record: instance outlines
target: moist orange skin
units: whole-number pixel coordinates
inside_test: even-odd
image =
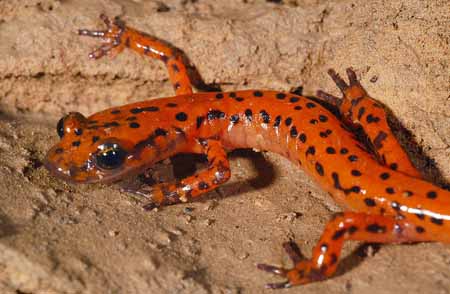
[[[257,265],[260,269],[286,277],[286,282],[266,285],[270,288],[280,288],[309,283],[330,277],[335,272],[344,240],[353,240],[384,243],[431,241],[450,242],[450,192],[424,180],[401,147],[388,126],[385,111],[380,104],[369,96],[357,80],[354,72],[348,68],[349,85],[332,70],[328,72],[344,95],[341,99],[319,91],[317,100],[289,93],[274,91],[250,90],[224,93],[216,92],[193,93],[185,59],[180,51],[162,41],[126,26],[117,18],[112,24],[106,17],[101,16],[109,28],[105,31],[80,30],[80,34],[101,38],[104,44],[89,56],[97,59],[107,54],[115,56],[128,47],[139,54],[162,60],[166,65],[177,96],[135,103],[102,111],[87,118],[78,113],[70,113],[62,120],[64,134],[59,142],[47,153],[46,167],[55,175],[69,181],[83,183],[116,181],[130,174],[142,172],[153,164],[178,153],[205,153],[210,164],[207,169],[175,183],[164,183],[148,188],[131,191],[149,197],[152,201],[146,208],[190,201],[226,182],[231,174],[225,149],[252,148],[274,152],[284,156],[303,169],[339,203],[347,211],[336,215],[327,225],[309,260],[301,260],[294,244],[285,242],[284,247],[295,264],[291,270],[263,264]],[[95,159],[104,142],[115,142],[126,152],[126,157],[119,167],[112,169],[100,169]],[[360,125],[371,142],[369,147],[358,141],[351,128]],[[337,108],[341,116],[338,118],[321,105],[325,102]]]

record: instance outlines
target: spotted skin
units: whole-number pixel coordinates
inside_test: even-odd
[[[338,108],[342,119],[336,117],[319,103],[309,98],[289,93],[255,90],[228,92],[193,93],[185,62],[178,51],[161,41],[124,25],[118,18],[111,23],[106,16],[101,16],[108,28],[104,31],[79,30],[81,35],[102,38],[103,45],[89,55],[95,59],[107,55],[115,56],[127,47],[140,54],[161,60],[167,65],[170,80],[175,88],[176,96],[135,103],[98,112],[86,118],[79,113],[70,113],[61,119],[57,127],[61,139],[47,154],[45,165],[53,174],[68,181],[84,183],[117,181],[126,176],[143,172],[155,163],[178,153],[194,153],[207,155],[208,169],[174,183],[163,183],[130,191],[152,199],[144,208],[149,208],[190,201],[228,181],[231,175],[225,149],[253,148],[281,154],[302,168],[347,210],[329,221],[322,236],[313,251],[312,259],[302,260],[291,243],[283,245],[295,265],[291,270],[264,264],[257,265],[260,269],[285,277],[287,281],[276,284],[267,284],[268,288],[282,288],[319,281],[332,276],[338,263],[343,243],[348,240],[390,243],[421,241],[433,241],[450,242],[450,192],[424,180],[394,137],[387,123],[386,114],[380,104],[369,96],[357,80],[353,70],[347,69],[349,85],[331,69],[329,74],[343,93],[342,99],[323,92],[318,92],[318,97]],[[373,145],[366,149],[350,130],[355,125],[362,127]]]

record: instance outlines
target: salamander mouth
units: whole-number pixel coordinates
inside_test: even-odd
[[[81,168],[74,165],[67,169],[56,165],[52,162],[50,160],[46,159],[44,163],[45,168],[54,176],[68,182],[73,183],[88,183],[99,182],[100,179],[91,176],[87,176],[86,171]],[[84,177],[83,175],[84,172]]]

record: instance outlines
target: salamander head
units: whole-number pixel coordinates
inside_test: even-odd
[[[138,162],[135,158],[137,155],[132,153],[134,144],[121,137],[119,133],[112,130],[118,126],[111,124],[100,124],[98,121],[86,119],[81,113],[72,112],[60,119],[57,125],[57,132],[61,140],[49,150],[46,156],[45,165],[48,170],[56,176],[72,182],[80,182],[84,183],[99,182],[110,182],[116,180],[138,168]]]

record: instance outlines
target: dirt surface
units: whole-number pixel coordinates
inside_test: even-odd
[[[164,39],[183,49],[207,82],[220,84],[224,90],[255,88],[287,90],[303,85],[305,95],[313,95],[318,88],[339,94],[325,72],[330,66],[341,72],[352,65],[369,93],[387,105],[408,132],[400,131],[399,136],[418,145],[406,144],[413,159],[429,180],[442,184],[450,182],[450,2],[434,0],[320,1],[165,0],[161,1],[125,0],[79,1],[0,1],[0,293],[273,293],[262,285],[280,280],[255,268],[257,262],[289,265],[281,246],[284,241],[295,239],[307,257],[330,215],[340,210],[330,197],[285,159],[269,153],[235,152],[231,154],[232,181],[197,202],[168,207],[147,213],[141,209],[142,200],[121,192],[118,185],[70,185],[51,177],[41,164],[45,153],[57,139],[54,125],[63,113],[73,110],[88,114],[110,106],[156,97],[174,95],[162,63],[125,52],[114,60],[89,61],[86,54],[99,44],[94,40],[79,38],[77,28],[103,28],[98,14],[120,15],[128,24]],[[450,246],[441,244],[387,245],[380,247],[352,243],[345,246],[344,259],[335,278],[319,283],[278,292],[284,293],[450,293]],[[197,165],[188,155],[174,158],[176,176],[185,174]],[[154,172],[168,179],[173,176],[170,160],[155,166]]]

